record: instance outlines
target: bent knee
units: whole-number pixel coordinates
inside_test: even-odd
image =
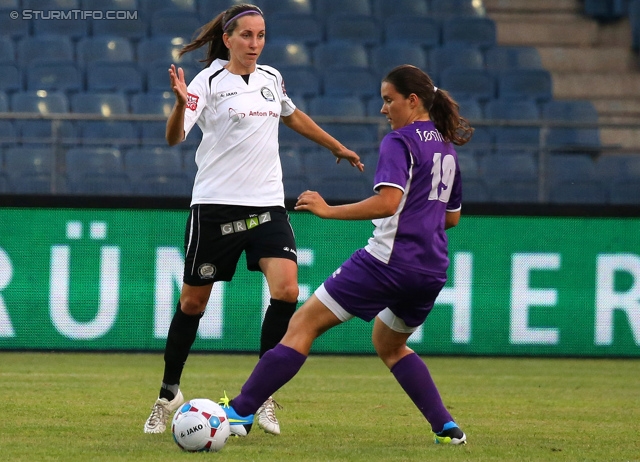
[[[202,297],[192,296],[184,296],[180,298],[180,307],[183,313],[193,316],[201,313],[205,311],[208,299]]]
[[[297,284],[286,284],[271,289],[270,294],[271,298],[288,302],[297,302],[299,294],[299,289]]]

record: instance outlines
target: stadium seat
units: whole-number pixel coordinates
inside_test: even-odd
[[[482,107],[476,99],[457,99],[456,101],[459,106],[459,114],[463,117],[467,119],[468,121],[479,120],[484,118]]]
[[[72,39],[77,40],[88,35],[90,21],[86,19],[81,19],[81,16],[77,16],[78,13],[71,12],[70,10],[78,10],[78,8],[57,8],[52,9],[65,11],[69,16],[63,20],[62,18],[53,20],[46,18],[37,18],[33,19],[33,32],[35,36],[58,35],[67,37]],[[48,8],[36,7],[35,10],[45,10]]]
[[[16,55],[15,48],[13,41],[10,37],[6,36],[0,36],[0,64],[15,64],[16,59]]]
[[[78,130],[82,143],[86,145],[95,144],[101,144],[124,145],[137,144],[138,137],[131,122],[106,120],[84,120],[78,122]],[[71,96],[71,103],[72,113],[100,114],[106,117],[128,113],[128,106],[127,101],[123,94],[117,93],[78,93]]]
[[[44,175],[51,176],[54,166],[54,156],[51,148],[16,147],[6,148],[4,153],[5,163],[5,170],[10,176],[14,178],[14,183],[18,184],[17,178],[25,174],[36,175]]]
[[[9,111],[9,100],[5,92],[0,91],[0,113]]]
[[[564,127],[551,125],[546,139],[546,144],[550,149],[562,151],[598,151],[601,147],[599,130],[596,125],[598,121],[598,115],[593,103],[587,100],[553,100],[545,103],[542,108],[542,116],[545,121],[560,123],[564,122],[593,124],[589,127]]]
[[[428,73],[433,76],[437,76],[445,70],[451,67],[470,69],[484,69],[484,60],[482,52],[476,47],[458,43],[450,43],[439,47],[435,47],[429,51],[429,60]]]
[[[382,79],[391,70],[397,66],[404,64],[411,64],[423,70],[427,70],[427,56],[424,50],[418,45],[413,45],[405,43],[391,42],[374,47],[371,51],[371,70]]]
[[[640,179],[626,179],[628,180],[615,181],[611,183],[609,191],[609,203],[616,205],[632,205],[636,206],[640,205]]]
[[[321,81],[317,72],[311,69],[287,66],[281,66],[278,70],[281,72],[288,95],[294,98],[314,97],[319,95],[321,92]]]
[[[536,161],[534,155],[521,153],[523,154],[515,154],[505,155],[497,154],[490,156],[483,156],[481,162],[481,171],[484,182],[493,188],[499,181],[530,181],[537,180],[538,176],[538,170]]]
[[[174,9],[163,9],[153,13],[151,18],[150,31],[151,36],[157,36],[180,37],[190,40],[199,28],[203,25],[200,20],[196,12]]]
[[[139,7],[143,12],[149,16],[151,16],[159,11],[169,9],[179,11],[184,11],[193,13],[197,11],[197,0],[138,0]],[[227,1],[227,6],[233,2]]]
[[[179,173],[169,173],[161,175],[146,175],[133,183],[134,187],[134,193],[141,196],[162,197],[187,197],[191,196],[193,185],[193,180],[187,174]]]
[[[521,179],[513,180],[505,179],[491,185],[490,191],[491,201],[498,203],[535,203],[539,202],[539,187],[537,179],[531,179],[525,180]],[[463,190],[465,185],[463,179]]]
[[[396,15],[383,22],[384,32],[386,43],[397,42],[420,46],[428,49],[439,45],[441,40],[441,26],[440,22],[433,18],[417,17],[409,15]]]
[[[83,90],[83,77],[73,61],[63,62],[58,62],[45,61],[34,63],[26,68],[26,90],[40,90],[70,92],[77,92]]]
[[[314,116],[332,116],[355,117],[365,117],[365,107],[360,98],[353,96],[319,96],[310,101],[308,109],[309,115]]]
[[[134,50],[129,40],[121,37],[98,36],[96,37],[85,37],[79,40],[77,44],[77,61],[82,68],[86,68],[88,64],[101,61],[113,63],[120,62],[134,62]]]
[[[20,0],[0,0],[0,8],[11,8],[15,9],[19,8],[20,4]]]
[[[26,9],[35,10],[61,10],[80,9],[80,0],[22,0],[22,7]]]
[[[134,114],[153,114],[169,116],[175,102],[175,94],[171,91],[164,91],[166,92],[150,93],[141,93],[133,95],[131,99],[131,109]]]
[[[138,0],[81,0],[82,4],[82,8],[86,10],[97,11],[116,11],[121,10],[136,11],[138,8]]]
[[[628,10],[627,8],[628,0],[584,0],[584,13],[588,16],[603,22],[608,22],[618,20],[628,15]]]
[[[320,17],[327,18],[335,14],[364,15],[372,16],[370,1],[368,0],[351,0],[347,1],[341,0],[315,0],[316,10],[316,14]]]
[[[147,92],[161,92],[171,90],[168,71],[170,63],[162,62],[155,62],[146,69],[146,86]],[[179,65],[183,70],[187,84],[202,70],[201,63],[199,67],[190,65],[183,63]]]
[[[601,181],[595,180],[576,180],[574,181],[551,184],[549,190],[549,194],[548,201],[553,204],[594,205],[600,205],[608,202],[608,192]]]
[[[392,1],[386,0],[373,0],[373,14],[379,21],[383,22],[395,15],[401,15],[417,17],[427,17],[430,12],[429,4],[427,0],[396,0]]]
[[[456,43],[460,43],[485,49],[492,47],[496,44],[496,27],[495,23],[492,19],[481,17],[455,17],[443,21],[442,26],[442,40],[443,44]]]
[[[158,36],[145,38],[138,43],[137,50],[137,62],[140,68],[146,70],[154,66],[162,66],[167,70],[172,63],[180,67],[190,67],[197,66],[202,67],[202,65],[198,60],[200,56],[198,53],[188,53],[182,56],[178,55],[183,46],[189,42],[186,39],[179,37]],[[168,83],[168,74],[163,76]]]
[[[487,101],[495,97],[495,79],[490,73],[484,70],[448,67],[440,75],[440,87],[452,94],[455,99],[475,99],[479,101]]]
[[[183,169],[182,164],[182,154],[178,148],[160,147],[155,148],[138,148],[130,149],[125,152],[124,159],[125,173],[127,173],[131,180],[136,181],[147,175],[161,176],[182,173]]]
[[[505,100],[491,100],[485,106],[486,119],[510,121],[527,122],[531,122],[532,126],[508,126],[495,124],[492,128],[494,141],[497,149],[503,151],[510,150],[537,149],[540,144],[539,116],[537,106],[535,102],[530,100],[515,101]]]
[[[17,66],[10,64],[0,64],[0,91],[9,93],[21,90],[22,88],[20,77],[20,72]]]
[[[498,73],[498,97],[502,99],[533,99],[542,102],[551,100],[553,96],[552,89],[552,79],[549,71],[542,69],[516,69],[504,71]]]
[[[71,96],[71,111],[77,113],[100,114],[106,117],[117,114],[128,114],[128,108],[127,101],[123,94],[115,93],[78,93]]]
[[[351,43],[343,41],[330,41],[319,44],[313,51],[313,60],[314,66],[319,72],[324,72],[328,69],[341,69],[356,68],[369,69],[369,61],[367,51],[363,45]]]
[[[143,91],[144,87],[142,74],[133,62],[92,62],[87,65],[86,77],[87,83],[87,91],[94,92],[116,92],[135,93]]]
[[[535,47],[517,46],[503,46],[497,45],[489,48],[485,52],[485,61],[486,69],[495,73],[508,70],[521,69],[543,69],[540,55],[538,51]]]
[[[0,173],[0,193],[4,194],[11,193],[13,189],[9,180],[9,178],[5,173],[1,172]]]
[[[366,113],[368,117],[383,117],[380,111],[382,107],[383,103],[382,99],[374,97],[370,99],[366,102]]]
[[[342,176],[335,177],[331,176],[324,177],[321,181],[315,183],[315,189],[322,195],[325,200],[330,201],[351,203],[366,199],[374,194],[371,183],[361,174],[354,169],[353,177],[348,179]]]
[[[25,19],[20,15],[17,19],[11,19],[11,13],[18,9],[15,7],[2,7],[0,10],[0,35],[12,38],[13,39],[20,39],[29,35],[30,31],[31,20]]]
[[[608,181],[617,181],[625,177],[627,172],[627,160],[631,158],[635,158],[636,154],[632,156],[627,155],[607,154],[598,157],[596,161],[596,169],[602,177]]]
[[[374,126],[362,124],[340,123],[325,123],[321,124],[322,128],[344,144],[357,151],[359,149],[367,149],[378,146],[377,128]]]
[[[281,66],[290,66],[311,67],[311,56],[306,46],[301,42],[285,40],[269,41],[268,46],[265,47],[259,59],[260,64],[265,64],[280,69]]]
[[[294,14],[278,13],[269,18],[269,40],[277,40],[279,39],[303,42],[307,45],[314,46],[323,41],[324,35],[322,23],[315,16],[302,16]]]
[[[463,192],[462,199],[464,204],[471,203],[482,203],[489,202],[490,200],[489,190],[482,180],[478,179],[464,180],[463,178]]]
[[[74,185],[83,181],[90,174],[124,174],[124,167],[123,157],[120,150],[112,148],[97,147],[93,148],[87,147],[75,147],[66,151],[65,156],[65,167],[68,178]]]
[[[632,48],[637,51],[640,49],[640,0],[630,0],[628,4],[629,21],[630,21],[632,36]]]
[[[17,53],[18,63],[23,67],[28,67],[35,63],[41,63],[44,61],[70,62],[74,61],[74,51],[72,42],[69,37],[49,35],[50,36],[44,36],[26,37],[19,41],[17,47]]]
[[[130,196],[133,192],[132,184],[126,174],[122,173],[97,173],[91,172],[71,185],[72,192],[79,195],[108,196]]]
[[[466,152],[457,149],[459,167],[463,180],[463,186],[467,179],[477,179],[481,177],[480,172],[479,162],[477,158],[473,153],[474,152],[470,150]]]
[[[469,143],[464,145],[469,149],[472,149],[482,156],[493,154],[494,146],[493,134],[490,127],[484,126],[474,126],[474,132]]]
[[[572,183],[578,181],[595,180],[600,178],[596,171],[594,162],[590,156],[585,154],[553,154],[547,157],[546,166],[546,177],[549,184],[562,183]]]
[[[197,2],[198,4],[198,10],[201,20],[204,24],[210,21],[219,14],[235,4],[247,3],[247,0],[201,0]],[[265,0],[257,0],[249,2],[262,8],[262,2]]]
[[[334,14],[326,19],[326,33],[328,41],[346,41],[367,46],[373,46],[381,43],[382,37],[380,25],[372,16],[345,14]]]
[[[17,140],[16,134],[16,130],[13,124],[10,120],[4,120],[0,119],[0,146],[10,146],[14,144]]]
[[[310,16],[314,14],[313,4],[313,0],[261,0],[260,7],[268,18],[275,14],[286,13]]]
[[[137,11],[136,18],[119,20],[102,20],[92,21],[92,34],[94,37],[99,36],[105,36],[126,38],[133,41],[138,41],[147,35],[149,27],[149,20],[142,11]]]
[[[26,173],[15,176],[12,181],[12,192],[19,194],[43,195],[60,194],[66,194],[68,190],[66,178],[62,175],[58,175],[54,177],[50,174],[39,174]]]
[[[297,176],[287,176],[283,177],[283,183],[284,187],[285,199],[294,200],[298,197],[301,193],[310,188],[311,181],[304,175],[299,175]]]
[[[33,120],[25,119],[16,121],[17,132],[23,144],[30,143],[52,143],[55,137],[64,144],[74,143],[76,139],[75,128],[72,121],[66,120]],[[69,112],[69,102],[67,97],[63,92],[34,91],[30,92],[22,92],[14,94],[11,99],[11,107],[14,112],[39,113],[44,115],[53,114],[63,114]]]
[[[485,15],[485,11],[482,2],[478,2],[471,0],[431,0],[431,15],[438,18],[447,19],[465,17],[481,17]]]
[[[322,75],[323,88],[325,95],[340,96],[357,96],[365,98],[374,98],[380,95],[380,78],[375,76],[368,69],[337,69],[325,71]]]
[[[283,176],[283,177],[293,177],[301,175],[305,173],[303,162],[301,157],[300,150],[284,146],[281,146],[280,151],[280,158]]]

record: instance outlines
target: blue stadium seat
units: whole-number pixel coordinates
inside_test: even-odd
[[[64,194],[68,192],[68,188],[66,179],[63,175],[58,175],[54,177],[51,174],[26,173],[18,175],[12,179],[12,192],[19,194],[37,194],[41,195]]]
[[[0,193],[4,194],[9,193],[11,193],[13,188],[12,187],[8,177],[5,173],[1,172],[0,173]]]
[[[455,99],[475,99],[479,101],[487,101],[495,97],[495,79],[490,73],[484,70],[459,68],[450,67],[442,72],[439,79],[441,87],[452,94]]]
[[[84,145],[96,144],[128,145],[137,143],[138,137],[133,125],[129,122],[123,121],[101,120],[84,120],[78,122],[78,132]],[[100,114],[106,117],[128,113],[128,102],[122,93],[78,93],[71,96],[71,103],[72,113]]]
[[[11,8],[16,9],[20,7],[20,1],[18,0],[0,0],[0,8]]]
[[[549,71],[542,69],[516,69],[505,71],[498,73],[498,97],[502,99],[533,99],[542,102],[551,100],[553,96],[552,89],[552,79]]]
[[[593,159],[589,155],[583,154],[553,154],[547,158],[546,167],[546,177],[549,183],[572,183],[578,181],[594,180],[599,179]]]
[[[12,38],[13,39],[19,39],[28,36],[30,32],[30,27],[33,20],[25,19],[21,15],[15,20],[11,18],[11,13],[17,10],[16,6],[11,8],[2,7],[0,10],[0,35]]]
[[[296,149],[285,146],[280,148],[280,155],[283,177],[296,177],[294,176],[304,175],[305,170],[304,169],[303,163],[299,149]]]
[[[272,66],[278,69],[282,66],[292,66],[311,67],[311,56],[305,44],[301,42],[285,40],[276,40],[270,41],[261,54],[259,60],[260,63]]]
[[[320,78],[317,72],[311,69],[287,66],[281,66],[279,69],[283,77],[287,93],[292,97],[302,98],[307,97],[315,97],[321,93],[321,83]]]
[[[325,123],[321,124],[322,128],[344,144],[354,150],[363,149],[368,149],[373,147],[377,147],[378,143],[377,131],[375,126],[361,124],[341,123]]]
[[[392,1],[386,0],[373,0],[373,14],[378,20],[383,22],[395,15],[401,15],[417,17],[427,17],[431,11],[427,0],[396,0]]]
[[[342,40],[367,46],[372,46],[381,43],[382,37],[382,32],[379,23],[374,18],[370,16],[346,14],[335,14],[326,19],[326,33],[328,41],[338,40]]]
[[[22,89],[20,74],[18,67],[12,64],[0,64],[0,90],[8,93],[18,91]]]
[[[154,148],[136,148],[127,150],[124,157],[124,161],[125,171],[134,182],[146,175],[151,175],[158,176],[175,174],[183,172],[182,159],[182,154],[178,148],[160,147]]]
[[[636,51],[640,49],[640,0],[630,0],[628,4],[628,8],[629,18],[631,26],[632,38],[632,48]]]
[[[614,154],[608,154],[597,157],[596,164],[597,170],[602,177],[608,181],[618,181],[626,176],[627,170],[627,159],[634,158],[638,154],[631,156],[623,154],[622,155]],[[640,177],[640,169],[639,171],[639,179]]]
[[[293,130],[287,127],[283,124],[279,124],[279,142],[281,149],[282,147],[293,148],[299,150],[305,150],[317,147],[317,144],[305,137],[299,134]]]
[[[92,172],[87,174],[81,179],[71,185],[74,194],[82,195],[103,196],[130,196],[133,192],[132,184],[126,174],[122,173],[94,173]]]
[[[637,206],[640,205],[640,179],[626,179],[628,180],[615,181],[611,183],[609,191],[609,203],[616,205],[633,205]]]
[[[341,176],[336,177],[330,176],[325,177],[320,181],[315,183],[315,188],[323,197],[326,201],[346,202],[348,203],[360,201],[375,194],[370,183],[362,174],[354,169],[353,176],[348,178]]]
[[[101,61],[113,63],[118,62],[134,62],[134,51],[130,41],[128,39],[120,37],[98,36],[96,37],[85,37],[79,40],[77,44],[77,61],[82,68],[86,68],[89,63],[97,62]]]
[[[269,40],[274,40],[279,39],[303,42],[307,45],[313,46],[323,41],[324,37],[323,25],[315,16],[302,16],[294,14],[279,13],[270,17],[268,22],[269,34]]]
[[[92,62],[87,65],[86,77],[87,83],[87,91],[104,92],[116,92],[135,93],[143,91],[144,87],[142,75],[134,62]]]
[[[439,45],[441,40],[441,26],[440,22],[432,18],[419,17],[408,15],[396,15],[383,22],[384,32],[386,43],[395,42],[408,43],[414,45],[418,45],[424,48],[432,48]]]
[[[26,9],[35,10],[62,10],[79,9],[81,5],[79,0],[22,0],[22,7]]]
[[[128,114],[128,108],[127,100],[123,94],[115,93],[79,93],[71,96],[71,111],[77,113],[100,114],[106,117],[117,114]]]
[[[171,90],[168,71],[170,63],[160,62],[155,62],[146,68],[146,86],[147,92],[159,92]],[[183,70],[187,84],[202,70],[201,64],[200,67],[189,65],[184,63],[179,65]]]
[[[539,200],[539,185],[537,179],[531,179],[525,180],[521,179],[513,180],[505,179],[491,185],[490,189],[491,201],[499,203],[537,203]]]
[[[77,92],[83,90],[83,77],[73,61],[63,62],[58,62],[44,61],[33,64],[26,68],[26,90],[33,90],[59,91],[68,92]]]
[[[142,11],[137,11],[135,19],[111,20],[100,20],[92,21],[92,36],[105,36],[126,38],[133,41],[138,41],[147,36],[150,21]]]
[[[501,126],[496,124],[492,129],[494,137],[494,141],[497,149],[503,151],[509,150],[538,149],[540,142],[539,116],[537,106],[534,101],[528,100],[517,101],[503,100],[490,100],[485,107],[486,119],[526,122],[531,122],[532,126]]]
[[[9,146],[14,145],[17,140],[16,134],[16,130],[13,124],[10,120],[0,120],[0,146]]]
[[[0,113],[9,111],[9,100],[5,92],[0,91]]]
[[[168,9],[180,11],[192,12],[192,13],[197,11],[197,0],[138,0],[139,8],[146,14],[150,16],[159,11]],[[231,1],[226,1],[228,5],[232,3]]]
[[[485,15],[485,11],[482,2],[476,2],[472,0],[431,0],[431,15],[438,18],[447,19],[465,17],[481,17]]]
[[[5,170],[12,178],[16,179],[23,175],[44,175],[51,176],[54,166],[54,155],[52,149],[48,148],[20,147],[12,147],[6,149],[4,153],[5,163]],[[13,184],[19,184],[14,179]]]
[[[476,126],[471,139],[469,143],[464,145],[467,149],[472,149],[480,155],[488,155],[493,154],[494,149],[494,145],[493,134],[490,127],[484,126]]]
[[[603,22],[615,21],[628,15],[628,0],[584,0],[584,13],[588,16]]]
[[[479,120],[484,118],[482,107],[476,99],[457,99],[456,101],[459,106],[459,114],[463,117],[470,121],[475,120]]]
[[[201,0],[197,2],[198,4],[198,11],[203,24],[208,22],[222,12],[227,10],[231,6],[248,2],[245,0]],[[250,1],[250,3],[262,8],[263,0]]]
[[[457,149],[459,167],[463,181],[463,187],[467,179],[477,179],[481,177],[479,163],[478,159],[473,153],[470,149],[467,153],[462,149]]]
[[[323,87],[325,95],[342,96],[352,96],[354,95],[365,98],[373,98],[379,96],[380,92],[380,78],[375,76],[368,69],[337,69],[325,71],[322,75]]]
[[[311,0],[262,0],[259,5],[267,17],[270,17],[275,14],[286,13],[310,16],[314,14],[314,7],[313,9],[314,2]]]
[[[191,196],[193,185],[193,181],[186,173],[169,173],[161,175],[146,175],[140,179],[134,182],[134,193],[141,196],[162,197],[187,197]]]
[[[361,15],[372,15],[370,0],[351,0],[347,1],[341,0],[315,0],[316,8],[316,14],[320,17],[327,18],[333,15],[338,14]]]
[[[0,64],[14,64],[16,60],[16,56],[15,47],[13,41],[10,37],[6,36],[0,36]]]
[[[424,50],[418,45],[396,42],[391,42],[374,47],[371,51],[371,69],[382,79],[391,70],[397,66],[404,64],[411,64],[423,70],[427,70],[427,56]]]
[[[428,71],[431,76],[436,76],[450,67],[472,69],[484,69],[484,60],[482,52],[476,47],[458,43],[450,43],[431,49],[429,53],[429,62]]]
[[[372,117],[383,117],[381,113],[380,113],[383,103],[382,99],[373,97],[366,102],[366,112],[367,116]]]
[[[180,67],[190,67],[197,66],[202,67],[202,65],[198,60],[201,56],[197,53],[188,53],[182,56],[178,55],[183,46],[189,42],[186,39],[179,37],[158,36],[145,38],[139,42],[137,48],[138,64],[141,69],[148,69],[155,65],[164,67],[166,71],[172,63]],[[168,77],[167,73],[164,77]]]
[[[547,145],[550,149],[564,151],[596,151],[600,149],[600,138],[598,126],[594,126],[585,128],[575,127],[557,127],[550,126],[546,141]],[[581,122],[593,124],[597,124],[598,120],[598,115],[593,103],[587,100],[556,100],[547,102],[543,105],[542,112],[542,116],[544,120],[548,121],[577,123]]]
[[[23,67],[30,66],[36,62],[40,63],[44,60],[49,61],[66,62],[70,62],[74,60],[74,49],[71,40],[67,37],[50,35],[46,36],[26,37],[19,41],[17,47],[17,51],[18,63]]]
[[[464,180],[463,178],[463,194],[462,199],[464,204],[471,203],[484,203],[490,201],[490,197],[489,190],[482,180],[478,179]]]
[[[297,176],[287,176],[283,177],[283,181],[285,197],[286,199],[295,200],[301,193],[310,188],[311,181],[304,175],[299,175]]]
[[[120,150],[112,148],[98,147],[93,148],[87,147],[75,147],[66,151],[65,156],[65,167],[68,178],[75,185],[82,182],[91,174],[124,174],[124,167],[123,157]]]
[[[484,49],[490,48],[496,44],[496,28],[495,23],[492,19],[481,17],[457,17],[445,20],[442,24],[442,40],[443,44],[458,43],[474,46]]]
[[[482,176],[486,184],[492,186],[501,181],[525,180],[530,181],[537,180],[538,174],[537,163],[533,154],[515,154],[505,155],[497,154],[490,156],[484,156],[481,161],[481,168]]]
[[[137,0],[82,0],[82,8],[86,10],[97,11],[117,11],[121,10],[134,11],[138,10],[139,5]]]
[[[356,68],[369,69],[369,60],[366,48],[362,45],[341,41],[330,41],[319,44],[313,51],[313,58],[314,66],[318,71],[323,72],[329,69],[339,69]]]
[[[549,202],[555,204],[570,204],[597,205],[606,204],[608,201],[608,193],[607,189],[601,181],[595,180],[576,180],[574,181],[551,184],[549,190]]]
[[[51,120],[27,120],[16,120],[16,126],[18,134],[23,143],[49,143],[53,141],[55,128],[55,136],[64,144],[74,143],[76,139],[75,127],[70,120],[59,120],[55,122]],[[38,113],[43,115],[54,114],[63,114],[69,112],[69,102],[67,96],[61,92],[39,91],[23,92],[14,94],[11,99],[11,107],[14,112]]]
[[[56,10],[63,10],[68,16],[64,19],[58,19],[52,20],[45,17],[33,19],[33,32],[35,36],[58,35],[67,37],[72,39],[77,40],[88,35],[90,20],[84,19],[79,15],[78,8],[52,8]],[[40,7],[35,7],[36,10],[47,9]],[[71,10],[76,10],[76,12],[70,11]]]
[[[141,93],[133,95],[131,99],[131,109],[134,114],[159,114],[168,117],[172,109],[175,102],[175,96],[173,92],[169,91],[154,93]]]
[[[165,9],[154,12],[151,18],[150,31],[151,36],[158,36],[181,37],[188,39],[192,38],[196,32],[202,25],[198,15],[195,11],[188,11],[173,9]]]
[[[366,112],[363,102],[358,97],[352,96],[319,96],[311,100],[309,104],[308,111],[311,116],[327,116],[364,117]]]
[[[485,52],[485,61],[486,69],[493,72],[497,72],[516,69],[543,69],[540,55],[538,51],[535,47],[517,46],[503,46],[497,45],[489,48]]]

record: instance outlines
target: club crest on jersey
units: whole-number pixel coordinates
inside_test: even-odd
[[[229,118],[234,122],[238,122],[242,119],[245,118],[245,114],[237,112],[234,108],[229,108]]]
[[[261,93],[265,100],[272,102],[275,101],[275,98],[272,92],[269,88],[265,87],[262,87],[261,89]]]
[[[187,100],[186,105],[187,109],[194,111],[196,110],[199,98],[198,96],[190,93],[187,93]]]

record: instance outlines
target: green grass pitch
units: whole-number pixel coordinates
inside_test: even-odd
[[[469,443],[463,447],[433,445],[427,424],[380,361],[373,356],[311,356],[298,376],[277,393],[276,400],[285,407],[278,412],[283,434],[277,437],[263,433],[256,425],[248,438],[232,438],[221,452],[213,454],[184,454],[173,442],[169,431],[161,435],[144,435],[142,428],[158,390],[163,366],[162,354],[25,353],[1,352],[0,357],[0,388],[3,400],[0,424],[0,461],[175,461],[202,460],[243,461],[640,461],[640,360],[424,357],[449,409],[467,434]],[[186,398],[208,398],[217,400],[225,389],[231,397],[236,394],[257,360],[255,356],[211,354],[199,354],[189,357],[181,385]]]

